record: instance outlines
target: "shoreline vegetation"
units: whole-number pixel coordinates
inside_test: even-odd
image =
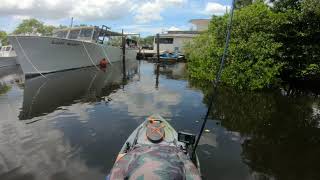
[[[255,1],[249,0],[239,0],[235,11],[228,56],[224,68],[222,75],[222,81],[224,85],[241,90],[259,90],[282,86],[287,83],[297,87],[299,83],[306,85],[309,83],[313,84],[320,81],[320,5],[317,0],[283,0],[275,1],[272,5],[267,4],[260,0]],[[226,32],[229,15],[228,13],[222,16],[213,16],[210,23],[208,31],[195,38],[192,42],[185,45],[186,56],[188,61],[188,72],[192,79],[203,81],[213,81],[220,63],[225,43]]]

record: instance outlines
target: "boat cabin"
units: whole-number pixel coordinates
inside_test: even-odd
[[[53,33],[53,37],[55,37],[65,39],[69,39],[82,41],[99,43],[103,43],[106,37],[115,36],[120,36],[123,34],[119,33],[110,31],[108,27],[106,26],[102,26],[101,28],[96,26],[80,26],[82,27],[77,27],[62,29],[55,30]]]
[[[15,56],[15,53],[12,46],[10,45],[6,46],[2,46],[0,50],[0,57],[4,57]]]

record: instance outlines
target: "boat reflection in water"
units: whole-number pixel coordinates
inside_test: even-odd
[[[95,67],[86,68],[50,74],[46,75],[46,79],[41,76],[25,80],[25,84],[22,109],[19,116],[19,120],[25,120],[44,115],[52,112],[63,106],[67,106],[79,102],[86,102],[109,101],[106,97],[112,92],[120,88],[122,84],[127,82],[123,78],[130,79],[137,73],[138,65],[137,61],[131,61],[126,63],[126,72],[124,75],[122,63],[118,62],[108,66],[106,69],[99,69]]]

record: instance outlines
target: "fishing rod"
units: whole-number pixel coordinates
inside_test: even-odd
[[[220,66],[218,71],[216,75],[215,81],[213,83],[213,95],[211,96],[209,105],[200,131],[194,146],[192,154],[192,158],[196,157],[195,156],[196,150],[197,147],[203,132],[207,121],[211,110],[213,106],[213,104],[215,97],[217,94],[217,88],[219,84],[222,72],[224,66],[225,58],[227,57],[230,39],[232,27],[234,10],[235,8],[235,1],[237,0],[233,0],[231,10],[229,22],[228,26],[227,31],[225,46],[222,58],[221,59]]]

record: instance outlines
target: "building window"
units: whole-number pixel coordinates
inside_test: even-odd
[[[173,38],[160,38],[160,39],[159,42],[160,40],[159,44],[173,44]],[[155,40],[155,43],[157,43],[157,37]]]

